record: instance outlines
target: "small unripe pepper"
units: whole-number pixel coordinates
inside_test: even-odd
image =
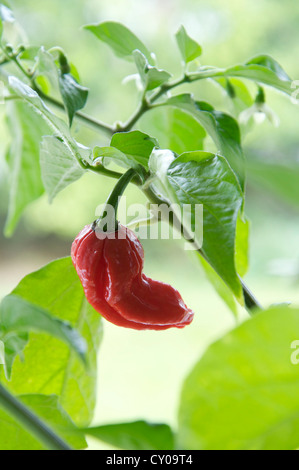
[[[100,237],[95,232],[92,225],[87,225],[79,234],[73,242],[71,256],[82,284],[88,302],[108,321],[118,326],[140,330],[163,330],[173,327],[182,328],[192,322],[194,314],[185,304],[179,292],[170,285],[150,279],[143,274],[144,256],[143,248],[139,240],[133,232],[120,224],[117,231],[112,233],[106,232]]]

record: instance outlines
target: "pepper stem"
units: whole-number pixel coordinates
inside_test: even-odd
[[[126,188],[133,178],[139,174],[135,169],[131,168],[119,178],[119,180],[110,194],[107,200],[101,217],[94,222],[92,226],[92,230],[95,231],[99,230],[103,232],[114,231],[118,231],[118,227],[117,212],[121,196],[122,196]]]

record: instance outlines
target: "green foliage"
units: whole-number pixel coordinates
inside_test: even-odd
[[[7,124],[13,140],[7,153],[7,159],[11,173],[10,184],[9,205],[7,218],[6,222],[5,233],[8,237],[12,234],[23,211],[27,205],[41,196],[44,192],[44,187],[42,182],[39,155],[39,145],[43,135],[49,133],[49,128],[27,104],[22,102],[10,103],[8,114]]]
[[[277,61],[275,61],[272,57],[265,55],[261,55],[253,58],[244,64],[238,65],[224,69],[219,69],[215,68],[206,70],[202,72],[196,72],[192,75],[194,80],[201,73],[215,77],[232,77],[241,78],[249,80],[272,87],[280,91],[289,95],[293,92],[291,86],[292,81]]]
[[[87,100],[88,94],[87,88],[83,87],[77,83],[73,76],[69,73],[60,74],[59,81],[60,89],[62,98],[66,108],[68,114],[70,126],[72,125],[73,119],[76,112],[82,109],[85,105]]]
[[[186,63],[190,62],[196,59],[202,54],[202,50],[201,46],[188,35],[184,27],[182,25],[176,34],[176,37],[177,43],[184,61]]]
[[[54,136],[44,136],[40,146],[40,160],[42,175],[44,186],[49,198],[49,202],[52,202],[56,195],[66,187],[80,178],[84,173],[84,171],[74,158],[74,154],[68,145],[61,138]]]
[[[161,148],[165,148],[169,149],[175,153],[180,154],[187,151],[203,150],[204,146],[204,141],[207,135],[203,127],[193,116],[178,108],[166,107],[164,108],[160,107],[152,110],[147,116],[145,116],[142,120],[143,125],[152,129],[159,143]]]
[[[258,185],[258,187],[265,188],[288,204],[296,209],[298,208],[299,198],[299,188],[298,184],[299,172],[299,167],[297,162],[291,163],[265,161],[252,158],[247,165],[247,170],[250,176],[252,182]]]
[[[292,450],[297,448],[299,440],[298,429],[298,370],[291,360],[291,345],[296,337],[299,325],[299,310],[283,306],[278,306],[259,313],[255,317],[241,325],[208,348],[185,382],[181,398],[179,425],[179,448],[189,449],[254,450]]]
[[[145,45],[125,26],[119,23],[111,21],[107,21],[96,25],[86,25],[84,28],[91,32],[99,39],[110,46],[116,55],[127,60],[132,60],[132,55],[135,50],[140,51],[147,59],[151,64],[152,60],[151,56]]]
[[[136,178],[131,179],[151,202],[163,203],[173,208],[171,223],[180,222],[179,230],[197,246],[196,256],[211,284],[235,316],[239,313],[237,303],[250,309],[258,306],[241,279],[248,271],[249,222],[245,213],[245,203],[247,172],[259,183],[271,188],[296,205],[296,169],[270,163],[256,166],[254,161],[248,162],[243,150],[239,120],[241,111],[251,112],[256,104],[247,81],[253,82],[259,92],[262,86],[269,86],[287,95],[291,94],[291,79],[276,60],[267,55],[259,55],[244,63],[224,68],[198,64],[203,49],[181,26],[175,37],[183,61],[181,75],[173,80],[170,71],[158,68],[155,56],[134,33],[121,23],[109,21],[83,27],[111,48],[115,55],[130,62],[137,69],[138,99],[136,110],[125,123],[116,121],[112,126],[80,112],[88,103],[88,89],[81,84],[77,70],[60,47],[29,46],[16,48],[5,42],[5,24],[16,22],[10,10],[0,3],[1,76],[7,96],[7,125],[11,138],[7,159],[10,175],[8,212],[5,234],[12,235],[24,210],[46,192],[50,203],[61,192],[89,171],[108,177],[119,178],[122,174],[114,171],[114,167],[136,170]],[[81,284],[70,258],[62,258],[25,277],[11,294],[3,299],[0,309],[0,362],[5,362],[4,372],[1,376],[7,387],[75,449],[86,448],[86,434],[116,447],[128,450],[172,450],[176,445],[184,449],[292,449],[298,446],[296,370],[289,360],[289,347],[298,328],[298,311],[281,306],[261,312],[228,334],[208,349],[185,383],[181,401],[178,436],[165,424],[153,424],[143,421],[90,427],[96,403],[97,355],[102,336],[102,319],[86,301]],[[44,446],[4,409],[0,409],[0,441],[5,449],[40,449]],[[232,109],[231,113],[200,98],[187,92],[176,94],[174,89],[208,79],[226,93]],[[81,138],[79,122],[97,130],[89,149]],[[203,206],[203,241],[196,225],[195,205]],[[191,220],[180,220],[182,209],[188,204]],[[95,64],[101,63],[97,52],[94,56]]]
[[[136,65],[138,71],[141,79],[141,81],[145,91],[149,91],[159,87],[169,80],[171,76],[168,72],[156,68],[150,65],[149,64],[145,56],[138,50],[133,51],[133,55]]]
[[[18,397],[23,404],[27,406],[29,410],[33,411],[47,423],[62,438],[75,449],[83,449],[88,446],[82,434],[78,433],[77,428],[59,403],[58,397],[54,395],[49,396],[38,394],[31,394]],[[0,409],[0,428],[1,450],[47,450],[40,442],[21,426],[19,422],[8,414],[5,410]]]
[[[86,434],[109,444],[117,448],[125,450],[174,450],[174,436],[170,427],[165,424],[154,424],[143,421],[136,421],[136,422],[116,424],[100,426],[85,429]]]
[[[1,302],[1,338],[4,343],[6,353],[6,340],[9,347],[6,363],[12,371],[9,387],[18,394],[41,393],[59,396],[60,403],[75,422],[82,425],[87,423],[92,419],[95,400],[97,352],[102,334],[101,318],[86,301],[80,281],[69,257],[51,263],[40,270],[25,277],[14,291]],[[26,362],[15,359],[21,352]]]
[[[130,132],[115,133],[112,138],[110,143],[110,147],[94,147],[93,152],[94,162],[100,161],[105,166],[112,162],[117,165],[126,169],[131,168],[135,169],[138,172],[141,165],[148,170],[148,161],[154,147],[158,147],[158,142],[150,136],[139,131],[132,131]]]
[[[226,157],[229,163],[238,176],[241,186],[244,187],[244,155],[241,147],[240,132],[237,122],[230,116],[219,111],[215,111],[211,105],[203,102],[196,102],[190,94],[184,94],[169,98],[165,104],[169,106],[174,106],[194,116],[212,138],[220,153]]]
[[[238,215],[242,205],[242,193],[234,174],[223,157],[203,152],[192,152],[183,154],[172,163],[167,172],[167,179],[175,194],[180,205],[189,204],[193,205],[198,204],[203,204],[203,242],[201,250],[205,258],[232,290],[238,299],[242,299],[242,291],[235,267],[235,247],[234,243],[236,232],[236,226]],[[217,197],[218,192],[221,187],[221,198]],[[191,230],[193,233],[196,228],[191,226]]]
[[[81,149],[72,137],[66,124],[51,111],[43,102],[35,91],[14,77],[10,77],[9,83],[11,88],[28,103],[29,106],[40,116],[41,116],[48,126],[55,134],[55,138],[50,139],[46,138],[43,142],[41,156],[42,178],[50,200],[51,201],[55,195],[69,184],[79,178],[83,174],[79,164],[82,158]],[[53,157],[49,162],[48,153]],[[40,139],[34,143],[40,144]],[[60,145],[60,151],[56,151]],[[63,156],[60,155],[62,149]]]

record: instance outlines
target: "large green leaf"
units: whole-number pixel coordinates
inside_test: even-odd
[[[11,380],[8,387],[17,394],[39,393],[48,394],[54,394],[58,396],[61,404],[75,422],[81,425],[88,424],[93,415],[96,397],[97,353],[102,334],[101,317],[86,301],[82,286],[70,258],[64,258],[51,263],[40,270],[25,277],[11,295],[20,299],[22,310],[11,310],[11,324],[15,315],[17,322],[26,322],[26,332],[30,328],[30,340],[24,351],[24,362],[16,358],[13,368]],[[52,317],[54,322],[61,324],[62,334],[69,331],[65,321],[83,337],[87,347],[88,368],[80,361],[76,352],[63,342],[52,335],[51,329],[47,330],[50,334],[34,333],[35,329],[43,325],[44,317],[40,312],[47,313],[47,317]],[[22,312],[25,306],[24,314],[25,320],[22,319]],[[31,326],[27,325],[31,318]]]
[[[299,447],[299,419],[298,415],[299,399],[298,389],[299,383],[298,367],[292,359],[294,341],[298,339],[299,329],[299,310],[284,306],[276,306],[257,314],[208,348],[187,379],[184,385],[181,400],[179,416],[179,448],[187,449],[240,450],[254,449],[263,450],[293,450]]]
[[[165,424],[154,424],[143,421],[115,424],[101,426],[84,429],[84,432],[88,435],[107,443],[115,447],[125,450],[174,450],[174,436],[170,427]]]
[[[79,433],[76,427],[70,418],[60,405],[58,399],[55,395],[47,396],[38,394],[27,395],[19,396],[18,399],[31,410],[35,413],[49,426],[64,440],[75,449],[82,449],[87,447],[87,444],[82,433]],[[41,443],[20,425],[21,424],[8,414],[2,409],[0,409],[0,450],[46,450]]]
[[[84,149],[74,140],[66,123],[56,116],[44,103],[36,92],[28,86],[15,77],[9,77],[9,84],[12,90],[24,99],[37,114],[37,115],[43,119],[63,145],[64,151],[56,155],[47,155],[47,158],[52,160],[47,162],[52,168],[48,173],[48,166],[45,164],[46,171],[43,175],[43,179],[44,183],[47,188],[51,187],[62,189],[82,175],[83,171],[79,172],[79,166],[81,162],[86,156],[86,149]],[[61,185],[57,185],[57,174],[60,174]],[[49,196],[53,198],[53,192],[51,188]],[[67,160],[63,164],[63,159]],[[48,145],[45,150],[48,151]],[[51,141],[53,145],[54,139]],[[59,191],[56,190],[55,194]],[[72,176],[70,179],[70,173]]]
[[[238,217],[243,201],[242,193],[235,175],[223,157],[205,152],[189,152],[183,154],[172,162],[168,168],[166,177],[180,206],[190,204],[193,212],[196,204],[203,204],[203,241],[201,250],[205,258],[230,288],[238,299],[242,300],[242,290],[235,264],[235,249],[236,227]],[[196,228],[191,225],[191,231],[196,234]]]
[[[144,54],[144,55],[151,64],[152,60],[151,55],[146,47],[135,34],[130,31],[127,27],[120,23],[112,21],[107,21],[94,25],[86,25],[84,28],[94,34],[99,39],[111,47],[114,52],[117,56],[128,60],[132,60],[132,52],[137,49]]]
[[[46,124],[26,103],[22,102],[10,103],[7,108],[8,126],[12,140],[7,156],[8,162],[10,169],[9,202],[8,213],[5,228],[5,235],[11,236],[21,215],[25,208],[33,201],[40,197],[44,192],[44,188],[41,177],[41,172],[39,158],[39,148],[42,136],[51,132],[50,128]]]
[[[244,187],[245,175],[245,161],[243,151],[241,145],[240,131],[237,123],[234,118],[224,113],[214,110],[209,104],[202,102],[196,102],[190,94],[181,94],[167,99],[164,104],[167,106],[172,106],[180,109],[192,115],[201,125],[212,138],[219,152],[225,157],[237,175],[242,188]]]

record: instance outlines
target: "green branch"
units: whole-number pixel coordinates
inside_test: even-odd
[[[58,436],[33,413],[11,394],[0,384],[0,406],[12,416],[40,442],[49,450],[71,450],[73,449]]]

